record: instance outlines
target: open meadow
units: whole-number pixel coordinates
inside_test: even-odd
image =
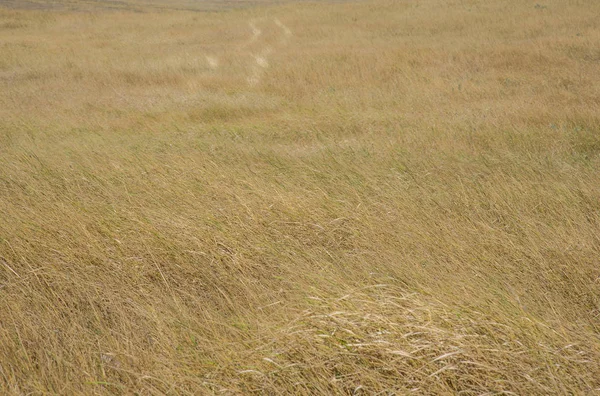
[[[89,394],[189,395],[206,394],[377,394],[600,395],[600,22],[600,2],[593,0],[379,0],[332,2],[143,0],[1,0],[0,5],[0,395]]]

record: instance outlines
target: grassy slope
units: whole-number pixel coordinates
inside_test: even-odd
[[[589,393],[600,387],[600,156],[599,3],[592,0],[549,0],[537,6],[529,1],[425,0],[417,2],[381,1],[339,5],[290,5],[213,13],[55,12],[0,10],[0,393],[96,393],[189,394],[220,392],[371,393],[382,390],[425,394],[463,391],[532,394]],[[252,41],[251,20],[263,33]],[[263,56],[269,68],[260,67],[253,55]],[[291,29],[289,38],[274,17]],[[205,56],[219,61],[212,69]]]

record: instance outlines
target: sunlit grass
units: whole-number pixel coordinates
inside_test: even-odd
[[[392,2],[378,1],[339,4],[291,4],[219,12],[155,11],[169,4],[121,4],[116,11],[78,2],[79,11],[0,10],[0,394],[210,393],[371,394],[379,392],[433,394],[590,394],[600,389],[600,236],[600,108],[598,3],[591,1],[547,1],[540,5],[513,0]]]

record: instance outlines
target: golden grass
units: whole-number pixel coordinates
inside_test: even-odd
[[[591,394],[600,390],[600,47],[599,2],[592,0],[546,0],[537,4],[521,0],[379,1],[338,4],[293,4],[209,13],[182,11],[107,11],[82,3],[89,12],[0,9],[0,394],[237,394],[241,393],[300,394]],[[253,40],[252,23],[262,32]]]

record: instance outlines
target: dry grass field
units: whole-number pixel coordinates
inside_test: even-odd
[[[138,394],[142,395],[251,394],[487,394],[571,395],[600,393],[600,22],[600,2],[593,0],[371,0],[344,3],[220,4],[218,12],[187,0],[170,2],[32,1],[0,1],[0,394]]]

